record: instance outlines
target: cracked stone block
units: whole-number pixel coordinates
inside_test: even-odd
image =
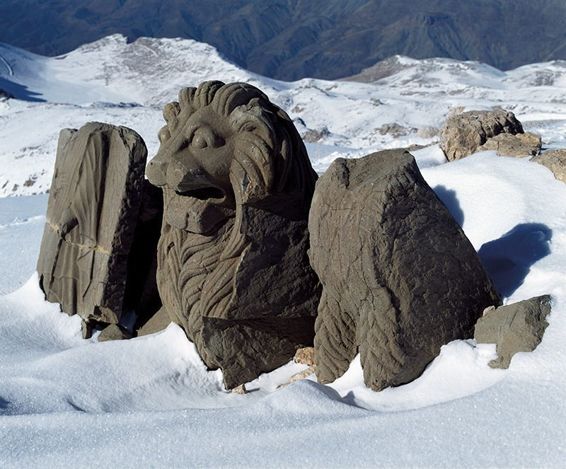
[[[161,220],[161,194],[143,180],[147,151],[142,138],[131,129],[99,123],[89,123],[78,130],[63,129],[60,134],[53,178],[49,196],[45,227],[37,267],[41,286],[48,301],[60,304],[62,310],[70,315],[79,314],[86,323],[119,324],[127,320],[129,329],[135,328],[135,319],[131,321],[132,313],[142,312],[151,315],[147,308],[158,308],[160,303],[155,284],[155,254]]]

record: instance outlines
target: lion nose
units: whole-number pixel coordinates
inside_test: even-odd
[[[156,186],[161,187],[166,184],[166,178],[167,164],[154,158],[149,163],[146,170],[146,175],[150,183]]]
[[[167,169],[167,184],[170,188],[179,192],[183,192],[210,186],[206,173],[203,169],[197,166],[188,166],[178,161],[175,161],[170,163]]]

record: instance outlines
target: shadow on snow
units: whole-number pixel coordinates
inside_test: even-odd
[[[532,265],[550,253],[549,243],[552,237],[552,230],[542,223],[524,223],[518,225],[498,239],[488,242],[481,246],[478,254],[484,267],[493,281],[496,288],[503,297],[508,297],[522,285]]]

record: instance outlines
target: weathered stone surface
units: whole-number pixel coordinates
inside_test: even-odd
[[[491,150],[496,151],[497,155],[502,156],[524,157],[538,155],[540,152],[542,142],[541,141],[541,137],[533,133],[528,132],[515,134],[502,133],[490,138],[475,151],[486,151]]]
[[[179,102],[170,103],[163,111],[167,124],[159,133],[161,145],[158,153],[148,166],[147,174],[150,181],[164,191],[164,219],[158,253],[158,285],[162,300],[172,320],[182,326],[209,368],[222,368],[226,387],[233,388],[289,361],[299,347],[312,345],[314,321],[320,293],[318,280],[309,265],[307,219],[316,177],[303,144],[291,120],[257,88],[241,83],[206,82],[195,88],[187,88],[180,91]]]
[[[524,132],[522,126],[513,113],[500,109],[489,111],[470,111],[450,116],[441,131],[440,140],[440,146],[449,161],[462,158],[473,153],[490,138],[502,133],[517,134]]]
[[[488,364],[494,368],[508,368],[514,354],[518,352],[531,352],[539,345],[548,324],[546,318],[551,311],[551,299],[549,295],[544,295],[516,303],[487,310],[477,323],[475,327],[474,337],[478,343],[495,343],[498,356],[497,360],[493,360]]]
[[[155,285],[155,275],[151,273],[152,253],[155,249],[161,220],[160,194],[150,193],[153,188],[144,184],[144,173],[147,150],[141,137],[131,129],[98,123],[88,123],[79,130],[64,129],[60,135],[53,179],[49,197],[46,221],[37,268],[41,286],[48,301],[60,303],[62,310],[69,314],[78,314],[88,323],[114,324],[126,321],[131,330],[135,325],[135,317],[129,313],[139,310],[149,316],[160,304]]]
[[[545,166],[553,172],[555,178],[563,182],[566,182],[566,149],[558,149],[545,152],[531,159],[531,161],[536,162]]]
[[[407,383],[420,375],[426,366],[439,352],[441,346],[454,339],[472,337],[475,323],[484,308],[500,301],[472,246],[458,225],[422,177],[412,155],[402,150],[388,150],[354,160],[336,159],[317,183],[309,218],[311,263],[321,279],[323,291],[316,322],[315,353],[318,379],[324,383],[333,381],[344,373],[355,356],[359,351],[366,385],[375,390]]]

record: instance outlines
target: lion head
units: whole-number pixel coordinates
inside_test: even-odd
[[[163,303],[172,319],[183,327],[208,367],[223,368],[226,386],[232,387],[284,363],[297,347],[312,339],[312,328],[318,297],[318,282],[308,263],[308,235],[306,223],[316,177],[301,139],[287,114],[271,102],[264,93],[249,84],[213,81],[181,90],[178,101],[166,105],[163,113],[167,124],[158,132],[161,145],[155,158],[148,164],[147,175],[151,183],[162,188],[164,193],[164,219],[158,251],[158,284]],[[246,342],[235,347],[227,342],[235,340]]]
[[[182,229],[197,232],[207,232],[214,228],[215,221],[222,219],[239,205],[257,202],[273,194],[287,194],[302,195],[308,210],[316,176],[311,166],[303,143],[288,115],[269,101],[265,94],[253,86],[243,83],[224,84],[218,81],[204,82],[197,88],[183,88],[179,94],[179,101],[170,103],[165,106],[163,114],[167,124],[159,131],[160,149],[149,165],[147,173],[150,182],[168,192],[169,203],[175,204],[180,201],[185,208],[187,195],[202,209],[211,211],[210,218],[184,219],[172,219],[172,225]]]

